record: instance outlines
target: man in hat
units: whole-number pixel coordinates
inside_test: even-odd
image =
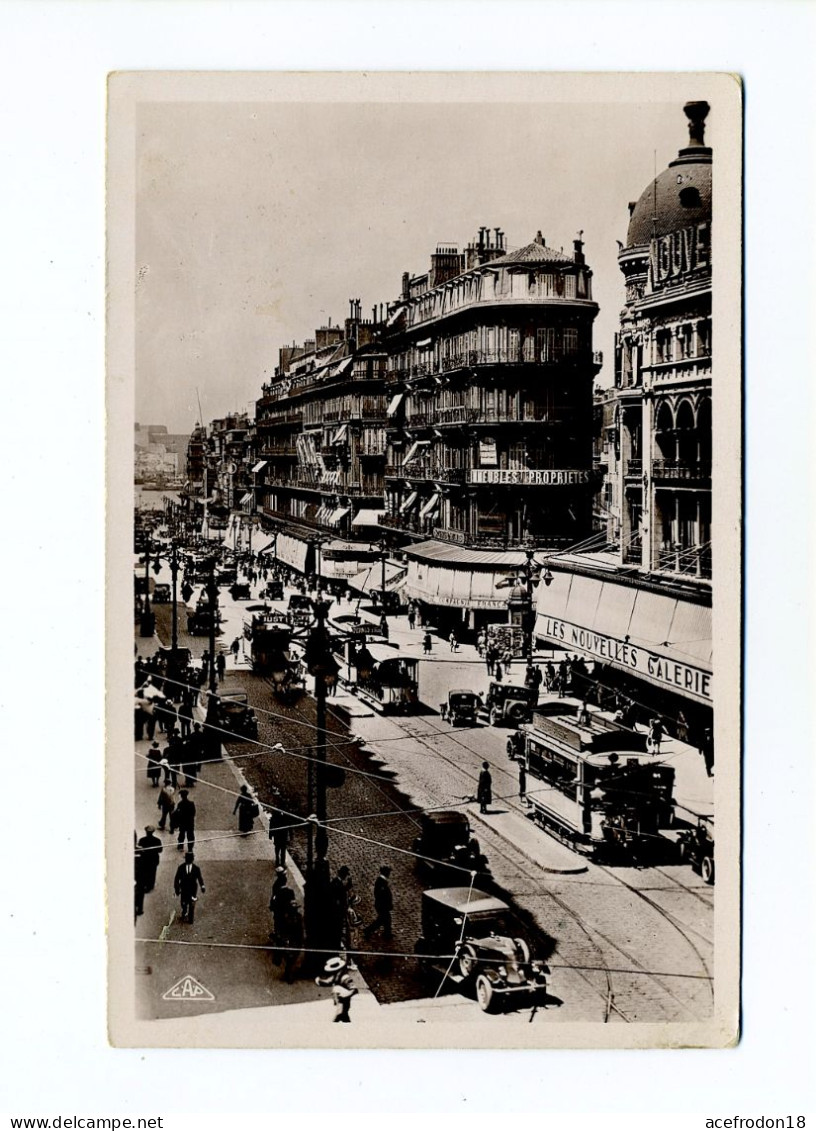
[[[203,894],[205,890],[202,874],[198,865],[194,863],[194,854],[191,850],[185,853],[184,863],[178,866],[174,880],[174,891],[181,901],[181,921],[192,924],[194,920],[194,911],[199,888]]]
[[[482,770],[479,776],[477,790],[477,799],[479,803],[481,813],[486,813],[488,805],[492,802],[492,778],[489,768],[489,763],[485,761],[482,765]]]
[[[172,825],[178,832],[178,850],[182,852],[186,838],[188,851],[193,852],[195,839],[195,824],[196,808],[194,803],[190,800],[186,788],[179,791],[180,799],[172,815]]]
[[[392,868],[388,865],[383,865],[374,883],[373,897],[376,917],[364,930],[364,936],[367,940],[376,930],[382,928],[384,933],[383,938],[389,942],[392,938],[392,920],[393,898],[389,880]]]
[[[332,990],[332,995],[335,1011],[333,1022],[350,1023],[350,1003],[353,996],[358,992],[349,973],[346,960],[340,957],[333,957],[326,963],[323,976],[319,976],[314,980],[318,986],[330,986]]]
[[[278,809],[273,809],[270,814],[269,823],[269,838],[273,841],[275,853],[275,863],[278,868],[285,868],[287,848],[290,840],[292,819]]]
[[[169,817],[172,831],[172,815],[174,811],[176,802],[175,791],[172,785],[167,780],[158,794],[157,805],[161,814],[158,827],[160,831],[164,831]]]
[[[155,836],[155,827],[149,824],[145,828],[145,835],[138,840],[138,847],[141,851],[141,864],[144,892],[151,892],[155,886],[156,874],[163,848],[161,840]]]

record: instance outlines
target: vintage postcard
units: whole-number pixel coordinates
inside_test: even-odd
[[[729,74],[180,73],[112,74],[108,118],[108,706],[107,813],[110,1039],[118,1047],[712,1048],[739,1040],[740,837],[742,89]]]

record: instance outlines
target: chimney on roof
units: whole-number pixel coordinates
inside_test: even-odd
[[[410,296],[410,276],[408,272],[404,272],[402,276],[402,292],[401,296],[403,300],[407,300]]]
[[[583,253],[583,242],[582,238],[583,234],[583,230],[579,230],[578,236],[573,242],[574,253],[573,257],[575,262],[578,264],[585,264],[585,257]]]
[[[689,122],[689,146],[704,146],[705,121],[711,106],[705,101],[689,101],[684,106],[684,110]]]
[[[535,238],[533,242],[541,246],[546,246],[546,243],[541,231],[542,230],[538,230],[536,234]]]

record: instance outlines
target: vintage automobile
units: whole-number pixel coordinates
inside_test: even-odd
[[[680,831],[677,843],[680,860],[690,865],[694,871],[699,872],[706,884],[713,884],[715,875],[714,858],[714,827],[712,818],[704,817],[699,817],[697,827]]]
[[[310,625],[314,618],[313,604],[309,597],[298,593],[290,594],[287,610],[286,618],[293,627],[305,627]]]
[[[249,584],[236,582],[231,586],[230,591],[233,601],[243,601],[252,599],[251,589]]]
[[[272,580],[267,582],[264,595],[267,599],[280,601],[284,600],[285,594],[283,581],[278,580]]]
[[[522,684],[512,684],[491,680],[484,706],[490,725],[495,726],[503,725],[518,726],[531,720],[533,709],[537,706],[538,690]]]
[[[171,585],[164,583],[157,583],[154,588],[152,597],[154,603],[168,603],[172,600]]]
[[[447,718],[452,726],[462,725],[475,726],[478,721],[478,713],[482,705],[482,697],[477,693],[471,690],[461,689],[454,689],[449,691],[447,701]]]
[[[511,910],[504,901],[474,888],[458,886],[425,891],[422,895],[421,922],[422,935],[415,944],[415,952],[425,969],[434,969],[446,975],[451,982],[475,994],[479,1007],[485,1011],[497,1011],[513,997],[540,1003],[546,998],[549,967],[543,962],[532,959],[528,945],[518,933]]]
[[[247,694],[242,691],[227,690],[220,693],[218,706],[219,726],[222,730],[227,731],[237,739],[258,739],[258,725],[257,718],[249,703]],[[224,735],[226,741],[230,740],[228,736]]]
[[[463,882],[471,872],[476,872],[481,883],[489,883],[491,879],[487,859],[482,853],[478,842],[472,835],[469,820],[466,814],[457,810],[431,810],[420,815],[421,828],[420,834],[413,842],[412,849],[417,855],[417,871],[437,884]]]
[[[237,582],[237,572],[235,566],[222,566],[217,569],[216,574],[216,580],[218,585],[225,587],[234,586]]]

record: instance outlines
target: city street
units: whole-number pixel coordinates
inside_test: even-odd
[[[547,1008],[535,1011],[535,1021],[692,1021],[709,1015],[712,1002],[713,889],[688,868],[674,863],[641,869],[596,865],[535,826],[518,796],[518,770],[504,750],[508,731],[497,727],[453,728],[440,718],[439,705],[453,686],[485,691],[489,676],[474,647],[464,644],[452,653],[447,642],[434,638],[431,657],[422,657],[420,628],[410,630],[405,616],[390,619],[391,642],[419,657],[420,713],[403,718],[376,714],[346,692],[328,700],[329,761],[345,769],[344,786],[328,791],[329,861],[333,872],[343,863],[350,867],[362,923],[373,920],[372,885],[381,864],[390,863],[395,901],[393,942],[366,941],[358,928],[350,945],[362,977],[381,1007],[448,1009],[454,997],[461,1001],[463,1020],[481,1012],[475,1002],[460,998],[449,983],[437,998],[440,975],[424,976],[412,954],[418,937],[421,882],[411,850],[422,809],[448,807],[466,812],[499,888],[516,912],[519,929],[536,955],[549,959],[552,970]],[[241,781],[246,780],[263,801],[305,818],[309,815],[307,771],[315,739],[314,699],[308,693],[291,706],[280,703],[265,678],[253,674],[239,656],[237,667],[229,660],[227,684],[245,689],[259,719],[259,740],[227,744],[230,761],[205,767],[194,792],[199,811],[196,853],[208,886],[193,926],[179,925],[169,885],[178,854],[166,834],[159,893],[147,897],[138,935],[166,939],[166,944],[143,944],[142,959],[152,991],[143,998],[149,1015],[159,1017],[272,1004],[299,1008],[326,995],[308,977],[287,985],[270,959],[268,893],[273,876],[272,849],[261,820],[250,837],[239,837],[231,810]],[[660,759],[676,766],[678,789],[706,811],[712,789],[697,752],[672,739],[664,744]],[[216,999],[193,1003],[160,997],[185,974],[192,974]],[[242,606],[221,590],[223,621],[218,647],[227,646],[241,631]],[[491,765],[494,801],[485,815],[473,801],[479,769],[485,759]],[[137,744],[137,785],[146,824],[152,799],[140,756],[144,744]],[[296,828],[291,849],[300,870],[306,870],[306,833]],[[169,643],[170,606],[156,605],[158,638]],[[187,636],[180,614],[179,643],[200,656],[207,638]],[[146,656],[158,641],[137,641]],[[501,1019],[530,1016],[523,1007]],[[287,754],[268,752],[278,742]]]

